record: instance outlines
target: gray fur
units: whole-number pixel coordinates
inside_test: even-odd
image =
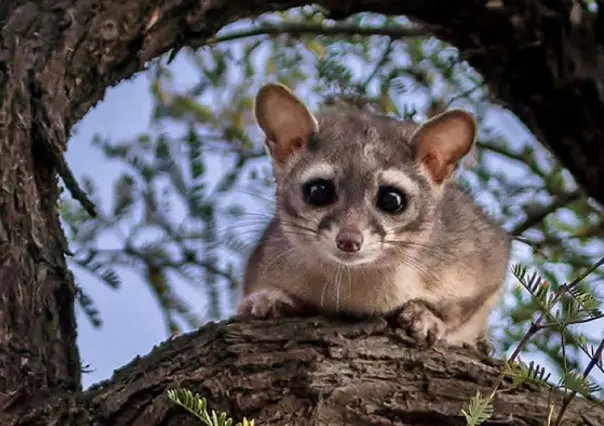
[[[510,254],[510,241],[504,230],[482,212],[454,181],[446,181],[441,192],[433,191],[432,184],[417,159],[410,138],[417,124],[376,115],[369,111],[339,106],[325,108],[316,115],[319,131],[308,138],[308,142],[283,170],[277,171],[276,214],[249,260],[244,283],[244,296],[250,296],[264,289],[276,289],[313,307],[325,310],[367,314],[386,313],[398,309],[412,297],[421,299],[438,309],[437,317],[443,319],[450,343],[473,343],[487,332],[487,316],[498,301]],[[368,229],[376,257],[372,262],[356,265],[342,265],[327,258],[322,250],[324,233],[341,225],[351,214]],[[417,187],[417,194],[409,196],[407,212],[401,215],[389,215],[376,208],[375,199],[380,183],[377,176],[385,169],[395,169],[405,174]],[[324,209],[306,205],[301,194],[302,176],[321,161],[334,167],[337,201]],[[401,242],[384,244],[384,238]]]
[[[413,161],[414,151],[408,140],[417,125],[411,122],[401,122],[385,116],[380,116],[355,108],[326,108],[316,116],[319,123],[319,133],[312,136],[312,143],[302,154],[296,163],[282,179],[278,179],[276,195],[278,209],[288,221],[295,219],[302,220],[304,216],[311,218],[308,222],[314,222],[319,217],[337,221],[351,209],[367,203],[365,198],[373,199],[378,187],[377,175],[379,171],[390,168],[401,169],[420,185],[424,198],[416,203],[418,210],[416,215],[407,223],[399,223],[391,220],[367,205],[362,209],[373,225],[373,231],[379,233],[384,226],[405,226],[400,230],[409,229],[417,230],[431,221],[430,214],[435,205],[436,201],[429,196],[429,181],[418,172],[418,164]],[[336,187],[341,201],[325,210],[317,211],[304,203],[299,188],[301,184],[300,176],[309,166],[320,161],[324,161],[336,166]],[[369,148],[375,152],[374,159],[367,158],[363,151]]]

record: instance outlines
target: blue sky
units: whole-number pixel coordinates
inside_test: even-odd
[[[139,277],[131,271],[120,271],[122,286],[118,291],[76,272],[76,277],[91,295],[102,316],[103,326],[99,329],[94,329],[88,320],[78,311],[78,340],[83,364],[89,364],[93,372],[83,375],[83,385],[87,386],[100,380],[110,377],[114,369],[126,363],[137,355],[149,352],[153,346],[166,338],[165,329],[157,304]],[[120,171],[120,166],[103,160],[101,152],[90,145],[94,134],[98,133],[115,141],[134,136],[148,129],[151,110],[151,97],[149,91],[149,77],[143,72],[134,78],[108,90],[104,99],[78,123],[75,133],[68,145],[67,159],[78,179],[87,174],[92,177],[102,199],[107,202],[111,201],[112,183]],[[178,64],[178,59],[175,63],[179,79],[195,78],[196,74],[185,64]],[[192,304],[203,305],[203,294],[189,290],[187,297]]]

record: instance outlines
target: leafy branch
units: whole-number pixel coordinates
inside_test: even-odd
[[[427,37],[432,34],[424,28],[404,26],[395,24],[375,26],[364,26],[353,24],[335,24],[292,22],[283,21],[278,24],[263,24],[259,26],[235,31],[213,37],[208,39],[206,44],[211,46],[220,43],[262,35],[282,35],[284,34],[292,36],[307,35],[315,35],[338,36],[342,35],[353,36],[387,36],[395,39],[415,37]]]
[[[602,339],[596,350],[591,356],[590,361],[580,377],[573,377],[579,384],[588,383],[588,377],[594,367],[598,366],[602,369],[602,356],[604,349],[604,339]],[[556,426],[560,424],[564,414],[570,403],[578,392],[574,386],[573,389],[564,399],[557,419],[555,425]],[[595,386],[591,386],[587,389],[583,389],[590,392],[594,392],[599,389]],[[579,387],[583,388],[585,387],[580,385]]]
[[[524,220],[513,227],[509,232],[511,236],[518,236],[542,221],[548,216],[557,210],[570,204],[582,198],[582,194],[578,191],[576,191],[553,196],[551,202],[545,205],[527,212],[527,216]]]
[[[599,302],[591,295],[576,287],[590,274],[604,264],[604,256],[593,265],[569,283],[561,286],[553,293],[548,282],[536,274],[528,275],[525,267],[517,264],[513,269],[514,275],[530,294],[540,307],[541,313],[537,319],[531,322],[529,328],[505,363],[499,379],[489,396],[485,398],[478,391],[462,411],[468,426],[478,426],[490,418],[493,412],[492,401],[506,377],[512,379],[512,388],[528,382],[543,384],[553,389],[552,385],[547,382],[550,376],[543,367],[532,362],[528,365],[519,360],[519,355],[533,336],[540,331],[549,328],[555,328],[564,333],[569,325],[597,320],[603,317],[599,309]],[[604,349],[604,337],[595,351],[590,353],[582,344],[577,344],[591,359],[582,374],[566,370],[557,387],[570,391],[564,399],[554,425],[559,425],[568,406],[577,393],[589,398],[597,392],[601,391],[601,387],[589,381],[588,376],[595,366],[602,370],[602,353]],[[568,319],[561,320],[558,313],[551,313],[565,295],[570,295],[570,301],[567,301],[565,312]],[[548,422],[548,426],[552,423],[553,407],[552,403]],[[547,318],[549,323],[542,323]]]
[[[527,277],[527,272],[525,267],[518,265],[514,268],[513,273],[518,280],[530,293],[539,304],[542,312],[540,316],[534,321],[530,325],[528,330],[512,354],[510,360],[515,359],[533,335],[547,327],[541,324],[545,318],[551,319],[554,323],[562,328],[566,327],[569,324],[562,324],[557,317],[550,312],[557,302],[561,300],[565,294],[569,294],[576,300],[585,303],[590,297],[581,291],[577,291],[576,286],[594,271],[604,264],[604,256],[593,265],[589,269],[567,284],[563,285],[552,295],[548,282],[542,279],[536,274]],[[589,311],[593,313],[596,303],[595,301],[589,305]],[[570,308],[567,312],[579,313],[582,310],[575,308]],[[593,319],[601,318],[601,314],[595,312]]]

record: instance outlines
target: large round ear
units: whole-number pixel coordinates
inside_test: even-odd
[[[415,146],[417,159],[426,168],[435,184],[440,184],[449,178],[460,160],[469,153],[475,142],[477,130],[476,122],[472,114],[460,109],[453,109],[437,115],[420,126],[411,136],[411,143]]]
[[[294,95],[286,86],[276,83],[270,83],[263,86],[258,93],[255,100],[255,115],[256,121],[265,134],[266,138],[266,143],[275,162],[281,166],[285,164],[293,154],[307,142],[310,135],[318,130],[318,124],[316,119],[303,102]]]

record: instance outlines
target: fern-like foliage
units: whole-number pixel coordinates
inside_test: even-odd
[[[528,382],[539,382],[546,385],[552,390],[556,388],[563,389],[568,392],[555,424],[560,424],[566,408],[575,395],[579,394],[589,399],[597,399],[595,395],[602,392],[602,387],[589,379],[589,375],[594,366],[604,372],[600,360],[604,342],[601,340],[597,350],[589,346],[588,339],[583,335],[574,332],[570,326],[594,321],[604,317],[599,307],[601,303],[584,285],[583,279],[604,263],[604,257],[571,282],[554,287],[537,273],[527,274],[527,268],[521,265],[514,266],[512,272],[519,282],[532,296],[537,309],[541,313],[538,319],[532,321],[528,332],[522,339],[521,344],[504,367],[503,374],[513,379],[513,387]],[[557,385],[550,384],[544,368],[534,363],[527,365],[521,362],[516,362],[515,357],[519,354],[523,344],[540,330],[550,334],[559,332],[561,357],[560,368],[561,377]],[[579,373],[577,363],[569,361],[566,347],[568,342],[589,356],[591,361],[583,371]],[[550,414],[548,418],[548,425],[550,424],[553,412],[552,404],[550,402]]]
[[[602,387],[599,385],[590,381],[587,377],[576,371],[568,371],[562,378],[561,376],[559,387],[569,389],[567,390],[573,391],[587,398],[593,398],[595,394],[596,394],[602,391]]]
[[[549,313],[558,300],[557,295],[553,292],[549,282],[544,280],[535,272],[529,274],[525,265],[515,264],[512,269],[513,274],[520,283],[533,297],[533,299],[545,313]]]
[[[478,426],[485,422],[492,417],[494,409],[492,403],[492,397],[484,398],[478,389],[476,393],[461,412],[465,417],[467,426]]]
[[[176,389],[167,391],[168,398],[185,409],[200,420],[207,426],[233,426],[233,419],[228,417],[227,413],[223,412],[219,414],[212,410],[209,412],[207,408],[207,400],[196,393],[194,395],[189,389]],[[235,426],[254,426],[254,420],[249,420],[243,418],[242,422],[237,423]]]
[[[547,382],[552,374],[545,371],[547,369],[532,361],[528,364],[527,364],[520,360],[517,361],[505,361],[503,369],[503,374],[512,379],[512,387],[516,388],[526,383],[543,384],[550,386]]]
[[[601,303],[595,296],[579,285],[573,286],[565,285],[557,289],[553,288],[547,280],[545,280],[536,272],[529,274],[525,265],[516,264],[512,269],[513,274],[520,283],[532,296],[534,301],[538,306],[546,319],[551,322],[551,326],[557,325],[559,329],[567,326],[601,318],[602,314],[600,309]],[[561,306],[556,308],[559,303]]]

